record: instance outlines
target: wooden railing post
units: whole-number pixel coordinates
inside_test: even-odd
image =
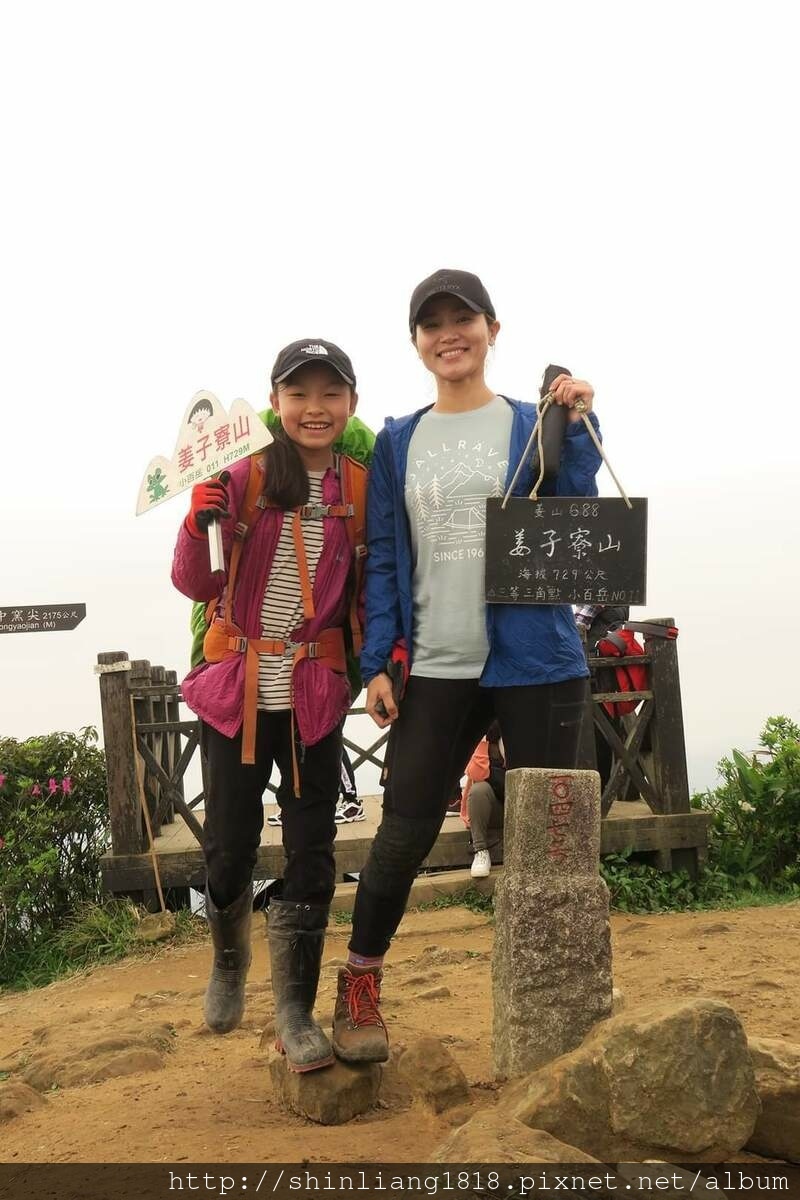
[[[171,777],[181,755],[182,745],[180,731],[166,735],[165,744],[166,755],[162,761],[166,771]],[[180,707],[178,699],[179,687],[176,670],[168,670],[165,674],[165,683],[175,685],[175,694],[166,698],[166,714],[165,719],[169,722],[177,722],[181,720]],[[174,819],[174,805],[170,799],[165,809],[164,823],[172,823]],[[185,796],[183,776],[177,785],[181,795]]]
[[[138,695],[139,689],[146,688],[152,681],[153,668],[148,660],[132,660],[129,678],[129,688],[132,694],[135,727],[141,724],[151,723],[154,719],[152,699],[146,695]],[[149,771],[144,771],[143,781],[146,801],[152,823],[157,808],[160,789],[157,782]],[[152,748],[153,735],[146,735],[147,744]],[[154,836],[157,836],[157,830],[153,827]]]
[[[650,676],[654,702],[654,712],[650,727],[655,788],[663,804],[663,814],[690,812],[690,804],[676,639],[645,634],[645,648],[651,659]],[[674,627],[673,618],[648,619],[647,624]]]
[[[131,666],[126,651],[100,652],[97,657],[105,754],[112,848],[114,855],[140,854],[143,847],[136,758],[133,709],[128,683]]]
[[[166,768],[168,776],[171,773],[166,761],[166,755],[168,743],[168,735],[164,733],[156,733],[150,740],[150,745],[154,756],[159,763]],[[151,704],[152,721],[156,723],[167,722],[167,708],[165,696],[153,696]],[[165,685],[166,669],[160,665],[151,667],[151,684],[156,685]],[[156,808],[160,807],[162,790],[161,785],[154,780],[154,801]],[[160,822],[158,828],[153,829],[154,837],[161,833]]]

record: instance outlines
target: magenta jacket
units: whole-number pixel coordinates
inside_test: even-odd
[[[312,641],[325,629],[346,625],[348,616],[347,587],[352,554],[343,518],[327,516],[324,520],[324,542],[314,579],[313,596],[316,617],[302,623],[292,636],[295,641]],[[228,737],[236,736],[243,721],[245,654],[238,654],[219,663],[202,663],[190,672],[182,683],[182,694],[190,708],[204,721]],[[308,746],[317,743],[341,722],[351,702],[348,678],[307,658],[299,662],[294,673],[295,714],[301,741]],[[248,638],[261,638],[261,604],[284,517],[282,510],[266,508],[252,530],[240,559],[232,619]],[[179,532],[172,566],[172,580],[177,589],[193,601],[208,601],[220,594],[220,584],[209,568],[208,538],[194,538],[183,524]],[[230,517],[222,525],[226,564],[230,560],[233,532],[246,490],[249,473],[249,458],[232,467],[227,487]],[[335,504],[341,501],[339,478],[331,468],[323,478],[323,503]]]

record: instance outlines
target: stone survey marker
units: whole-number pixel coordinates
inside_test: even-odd
[[[594,1024],[611,1014],[612,984],[608,889],[599,874],[600,824],[599,776],[593,771],[562,771],[551,769],[518,769],[507,772],[505,824],[505,864],[495,892],[496,933],[492,967],[494,1012],[493,1045],[495,1072],[500,1078],[522,1075],[577,1047]]]

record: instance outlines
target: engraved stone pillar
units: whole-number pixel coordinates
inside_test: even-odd
[[[599,875],[600,823],[600,792],[597,772],[526,768],[509,771],[506,780],[504,869],[495,890],[495,938],[492,967],[494,1011],[493,1044],[495,1072],[498,1077],[520,1076],[577,1047],[594,1024],[611,1013],[612,985],[608,888]]]

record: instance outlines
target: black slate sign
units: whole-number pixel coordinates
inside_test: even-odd
[[[642,605],[646,598],[647,499],[635,498],[630,510],[621,498],[545,497],[538,500],[511,498],[503,510],[501,500],[487,499],[485,581],[487,603],[546,604],[611,604]]]
[[[0,608],[0,634],[60,631],[72,630],[86,617],[86,605],[82,603],[5,606]]]

